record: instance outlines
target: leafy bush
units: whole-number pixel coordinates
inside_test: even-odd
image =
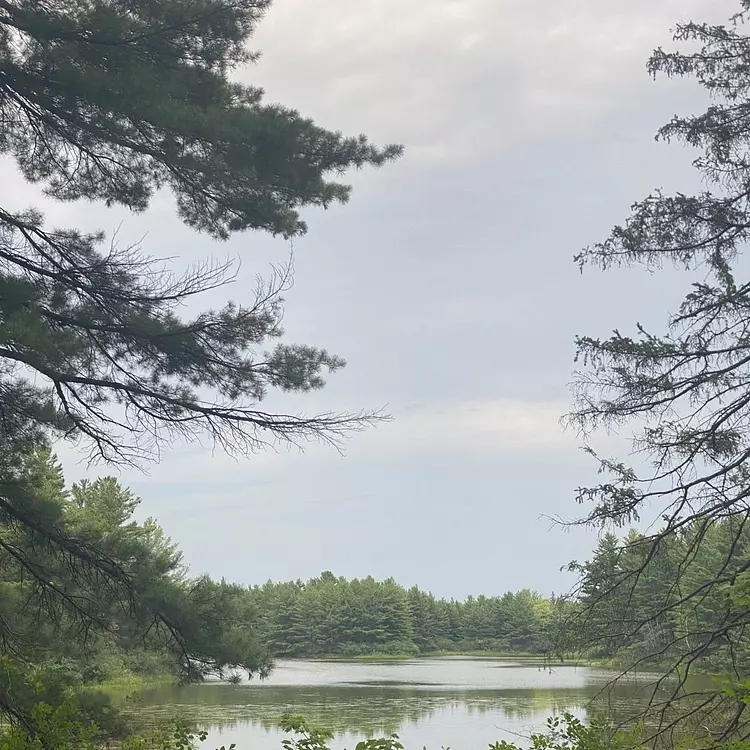
[[[641,750],[643,746],[639,727],[627,732],[613,730],[605,723],[594,721],[589,725],[585,725],[570,713],[548,719],[546,732],[532,735],[530,739],[530,747],[534,750]],[[490,750],[520,750],[516,744],[503,741],[490,745]]]
[[[282,730],[297,736],[282,741],[283,750],[330,750],[327,743],[334,737],[333,733],[328,729],[315,727],[310,724],[301,716],[285,715],[281,720],[279,725]],[[359,742],[354,750],[405,750],[400,742],[398,735],[394,734],[386,738],[370,739]]]
[[[103,750],[102,729],[96,722],[81,718],[82,712],[77,697],[70,697],[58,706],[54,707],[47,703],[41,702],[35,705],[31,713],[33,727],[11,726],[0,732],[0,750]],[[194,732],[183,722],[175,721],[141,734],[130,734],[119,744],[120,750],[191,750],[197,741],[206,740],[206,732]]]

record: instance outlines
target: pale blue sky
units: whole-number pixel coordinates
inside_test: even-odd
[[[236,461],[197,446],[177,446],[145,475],[129,472],[122,478],[144,498],[143,512],[155,516],[181,545],[193,570],[246,583],[312,576],[327,568],[344,576],[391,576],[450,597],[528,587],[561,592],[572,582],[558,569],[572,558],[586,557],[594,534],[551,530],[545,514],[575,517],[574,487],[593,478],[595,466],[578,451],[576,436],[562,433],[557,420],[567,407],[575,333],[601,334],[639,321],[661,323],[688,283],[677,274],[651,276],[639,271],[579,275],[571,256],[625,217],[628,205],[655,187],[691,189],[690,153],[653,142],[654,131],[675,112],[701,108],[705,100],[692,84],[649,80],[644,63],[654,45],[669,44],[669,29],[681,18],[722,20],[739,8],[735,0],[563,0],[277,0],[255,37],[264,59],[240,76],[267,88],[269,98],[298,107],[327,126],[407,145],[404,160],[383,170],[354,175],[355,191],[351,205],[308,215],[310,234],[296,243],[296,286],[287,298],[287,339],[324,346],[346,357],[350,365],[318,395],[270,399],[286,409],[313,411],[388,406],[395,421],[349,442],[345,458],[323,448]],[[251,291],[254,275],[288,254],[285,243],[249,234],[222,245],[190,233],[173,217],[171,197],[161,195],[147,214],[139,217],[87,205],[49,206],[50,222],[110,230],[120,223],[123,240],[143,238],[148,254],[178,256],[177,266],[208,256],[242,256],[241,277],[228,293],[238,300]],[[8,176],[18,208],[36,201],[35,191]],[[71,480],[86,472],[67,449],[61,454]]]

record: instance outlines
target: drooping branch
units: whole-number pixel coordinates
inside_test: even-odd
[[[24,372],[40,375],[49,383],[49,393],[67,424],[90,442],[95,452],[110,460],[136,460],[157,449],[160,442],[177,436],[193,438],[205,435],[232,451],[253,451],[273,441],[300,444],[315,438],[335,444],[347,433],[383,419],[379,413],[302,415],[272,414],[257,407],[269,387],[303,392],[323,386],[322,370],[335,371],[345,364],[341,359],[314,347],[280,344],[265,353],[256,348],[282,335],[282,294],[292,286],[291,265],[273,269],[269,282],[260,281],[250,306],[230,304],[217,311],[205,311],[190,321],[175,315],[181,304],[196,295],[232,282],[231,266],[206,266],[177,279],[138,253],[137,247],[111,248],[106,256],[97,251],[99,237],[45,231],[34,215],[14,216],[5,213],[5,235],[0,254],[7,275],[3,280],[6,333],[0,345],[0,359],[18,365],[16,383]]]

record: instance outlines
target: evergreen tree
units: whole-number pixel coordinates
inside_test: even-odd
[[[437,608],[434,597],[430,594],[420,591],[416,585],[408,590],[408,602],[415,644],[421,653],[439,650],[441,631],[436,612]]]
[[[58,461],[47,449],[38,448],[25,459],[23,480],[33,487],[28,499],[40,527],[36,529],[21,524],[0,526],[0,630],[4,658],[2,669],[7,678],[0,687],[0,709],[33,730],[31,720],[39,694],[30,688],[37,683],[44,685],[44,700],[63,699],[67,690],[128,671],[143,674],[171,673],[185,679],[200,679],[208,673],[221,673],[228,667],[263,673],[268,667],[267,653],[255,629],[255,610],[242,589],[204,579],[190,580],[180,552],[152,518],[138,524],[132,515],[140,500],[111,477],[66,488]],[[101,567],[104,560],[117,571],[116,575],[102,575]],[[96,555],[91,564],[81,565],[79,553]],[[100,701],[94,701],[94,709],[106,709]],[[71,544],[78,554],[69,554]]]
[[[704,188],[694,195],[657,191],[634,204],[630,217],[604,240],[584,250],[577,259],[581,266],[613,267],[635,265],[656,269],[667,263],[698,274],[662,332],[635,325],[632,335],[618,331],[606,339],[583,335],[577,341],[578,359],[583,365],[575,380],[577,401],[571,421],[588,434],[601,427],[635,426],[634,447],[645,461],[634,468],[615,458],[598,458],[606,477],[600,484],[580,490],[579,500],[591,508],[582,523],[622,526],[637,521],[644,509],[665,521],[661,529],[648,535],[642,570],[667,549],[683,557],[673,569],[675,579],[630,630],[635,635],[656,625],[657,638],[649,639],[657,655],[665,652],[662,635],[669,639],[670,667],[681,688],[692,667],[717,645],[742,640],[750,619],[739,595],[719,618],[717,605],[750,566],[747,559],[732,571],[701,550],[712,543],[711,525],[732,519],[733,544],[738,544],[747,520],[750,471],[750,360],[747,355],[750,324],[750,287],[741,258],[750,237],[749,164],[750,44],[746,23],[750,18],[750,2],[741,0],[738,14],[725,26],[694,22],[677,24],[675,40],[688,46],[684,51],[656,50],[647,64],[650,74],[694,79],[711,97],[710,107],[697,115],[676,116],[659,130],[659,140],[680,142],[701,152],[694,161]],[[720,711],[717,704],[735,701],[726,730],[732,730],[745,709],[737,691],[731,695],[717,691],[705,706],[707,715]],[[621,581],[622,597],[627,600],[639,584],[637,573]],[[745,676],[744,668],[733,667],[733,680]],[[704,556],[706,568],[698,570]],[[714,578],[703,578],[712,569]]]
[[[399,148],[377,149],[363,137],[348,138],[321,128],[291,109],[263,103],[262,90],[231,81],[230,70],[251,59],[245,44],[270,3],[266,0],[156,0],[140,3],[20,0],[0,6],[1,107],[4,125],[2,145],[26,177],[60,200],[90,199],[143,211],[155,190],[165,185],[175,193],[179,215],[188,225],[219,237],[248,228],[295,236],[306,229],[297,209],[347,200],[348,188],[330,177],[354,166],[378,165],[398,155]],[[258,445],[258,431],[284,438],[337,429],[354,423],[329,417],[316,420],[266,414],[253,407],[269,387],[301,391],[322,386],[322,372],[339,368],[342,360],[312,347],[281,345],[265,356],[256,348],[281,336],[279,292],[287,279],[279,279],[251,300],[184,320],[175,313],[181,301],[223,282],[227,269],[206,267],[182,277],[162,272],[135,248],[101,250],[102,237],[69,230],[46,230],[37,211],[14,214],[0,209],[2,318],[3,402],[19,421],[75,432],[89,440],[94,451],[109,458],[147,454],[158,435],[207,431],[222,443],[235,447]],[[23,374],[31,369],[48,387],[32,386]]]
[[[206,436],[224,448],[240,452],[260,449],[270,441],[333,440],[375,418],[375,414],[307,416],[269,413],[258,405],[270,388],[303,392],[322,387],[325,374],[342,368],[344,360],[319,348],[281,342],[282,295],[291,278],[281,269],[250,298],[183,317],[184,303],[231,280],[231,266],[206,264],[181,275],[133,247],[107,246],[103,234],[46,226],[38,210],[0,211],[0,563],[33,589],[50,622],[105,632],[116,599],[153,633],[164,632],[189,677],[222,667],[221,623],[189,618],[189,611],[206,614],[208,605],[234,611],[237,592],[202,581],[189,591],[163,579],[139,555],[147,542],[171,566],[169,544],[157,531],[117,526],[113,511],[129,514],[129,501],[112,483],[74,488],[71,507],[50,499],[59,489],[57,478],[37,476],[35,451],[52,437],[73,437],[97,459],[132,462],[154,458],[160,446],[175,438]],[[262,89],[237,83],[233,71],[254,59],[246,46],[270,0],[149,0],[135,3],[116,0],[0,0],[0,147],[27,179],[57,201],[89,200],[143,212],[157,189],[168,189],[174,194],[178,216],[192,229],[220,239],[250,228],[290,237],[306,231],[299,209],[346,201],[350,190],[337,179],[346,169],[382,164],[398,156],[399,147],[373,147],[364,136],[347,137],[320,127],[291,108],[264,102]],[[24,650],[3,610],[0,631],[7,652]],[[256,650],[247,643],[243,664],[250,669],[263,667]],[[151,584],[164,585],[160,601]]]
[[[581,574],[579,598],[587,614],[583,630],[587,637],[587,645],[596,649],[597,654],[601,656],[612,656],[623,643],[628,626],[625,621],[627,608],[622,601],[620,585],[628,576],[628,572],[623,565],[623,548],[617,536],[611,533],[606,533],[601,537],[590,561],[581,566],[574,564],[569,567]]]
[[[465,602],[439,600],[415,587],[407,590],[392,579],[377,581],[371,577],[348,581],[327,572],[305,583],[269,583],[249,590],[247,594],[254,607],[259,639],[265,640],[272,655],[282,657],[315,657],[333,655],[415,654],[438,651],[480,651],[512,649],[546,654],[552,647],[551,625],[553,604],[539,595],[529,591],[497,597],[468,597]]]

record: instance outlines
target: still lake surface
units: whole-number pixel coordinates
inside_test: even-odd
[[[280,750],[283,734],[276,726],[283,713],[297,714],[337,732],[331,747],[351,749],[361,738],[398,733],[407,749],[483,749],[496,740],[518,740],[543,727],[548,717],[568,710],[583,719],[593,711],[609,711],[625,719],[647,700],[653,675],[630,679],[608,687],[616,673],[606,670],[581,666],[554,665],[550,668],[539,661],[463,657],[382,662],[279,661],[269,679],[233,685],[214,681],[185,687],[167,686],[146,690],[127,703],[147,719],[159,720],[179,716],[209,731],[206,750],[236,742],[238,750]]]

